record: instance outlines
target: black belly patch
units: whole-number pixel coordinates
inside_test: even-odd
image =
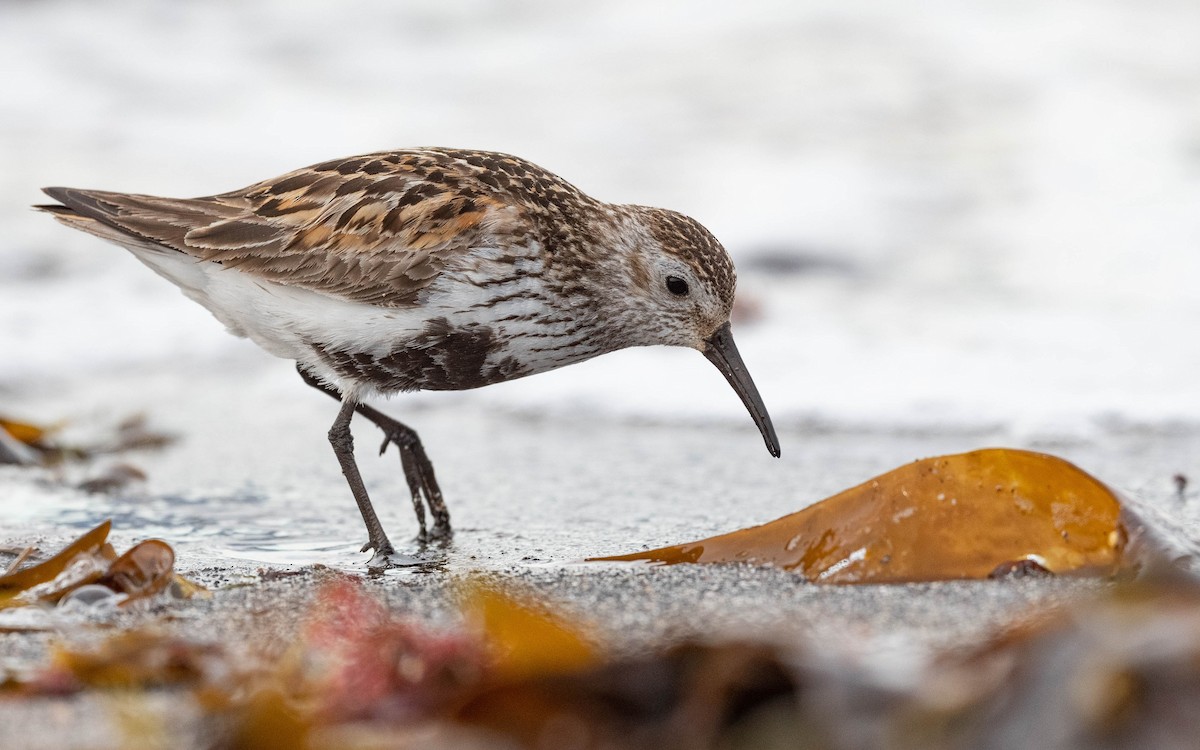
[[[466,390],[519,377],[528,373],[527,369],[511,356],[489,365],[488,356],[498,345],[493,331],[489,326],[475,325],[457,328],[451,327],[445,318],[438,318],[428,322],[420,334],[383,356],[377,356],[371,353],[329,349],[324,345],[314,342],[309,344],[323,362],[344,379],[367,383],[383,392],[426,390]]]

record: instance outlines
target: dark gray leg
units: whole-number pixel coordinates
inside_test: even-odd
[[[329,440],[356,501],[368,531],[369,540],[361,550],[375,549],[377,558],[394,554],[394,549],[389,541],[373,508],[354,458],[353,449],[353,439],[350,429],[350,423],[355,411],[356,403],[345,400],[328,434]]]
[[[361,406],[360,413],[379,427],[384,433],[385,437],[380,447],[380,455],[384,453],[390,443],[395,443],[399,449],[402,465],[412,496],[414,508],[420,524],[421,538],[425,538],[425,517],[422,495],[434,520],[433,528],[429,535],[432,539],[447,539],[453,535],[448,511],[431,463],[416,432],[407,426],[368,406]]]
[[[399,451],[402,465],[411,494],[415,514],[419,524],[419,539],[424,542],[429,538],[450,538],[452,531],[448,510],[446,506],[431,463],[416,432],[409,427],[365,404],[355,404],[355,410],[382,430],[385,437],[380,449],[380,454],[385,452],[389,444],[394,443]],[[323,384],[301,368],[296,368],[306,383],[340,401],[342,396],[334,389]],[[425,508],[427,504],[434,521],[431,535],[426,533]]]

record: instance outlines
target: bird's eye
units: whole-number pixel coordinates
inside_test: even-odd
[[[686,296],[689,291],[689,287],[686,281],[676,276],[667,276],[665,281],[668,291],[674,295],[679,296]]]

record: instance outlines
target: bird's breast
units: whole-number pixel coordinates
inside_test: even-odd
[[[547,281],[536,246],[514,257],[514,249],[500,250],[478,249],[468,264],[438,279],[413,307],[377,315],[354,326],[359,335],[311,344],[320,364],[340,377],[382,392],[422,390],[464,390],[521,377],[583,360],[608,349],[598,344],[599,313],[585,293],[568,293]]]
[[[424,390],[465,390],[503,381],[526,374],[521,364],[509,357],[497,356],[500,348],[493,329],[482,325],[453,326],[445,317],[429,320],[419,333],[384,350],[377,349],[334,348],[314,342],[311,347],[323,363],[341,378],[381,392]]]
[[[512,320],[487,324],[474,321],[457,326],[449,318],[439,317],[428,321],[420,332],[384,349],[358,349],[354,347],[334,347],[315,342],[310,345],[322,364],[341,378],[383,393],[419,390],[467,390],[557,368],[595,356],[605,349],[589,341],[587,333],[578,325],[558,325],[521,320]]]

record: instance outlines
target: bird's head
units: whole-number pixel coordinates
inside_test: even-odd
[[[634,324],[642,343],[691,347],[703,353],[725,376],[746,406],[763,436],[769,451],[778,458],[780,452],[778,440],[766,409],[734,343],[730,325],[736,285],[736,274],[730,257],[718,240],[697,221],[672,210],[631,206],[634,217],[644,231],[636,233],[640,241],[625,253],[628,280],[627,297],[637,318]]]

